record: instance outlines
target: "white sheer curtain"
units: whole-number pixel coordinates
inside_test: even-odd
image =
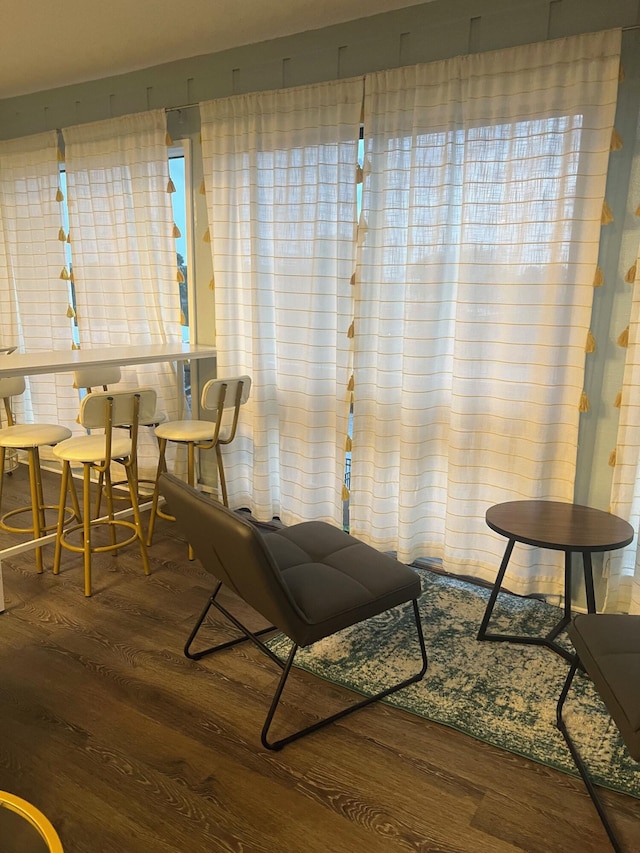
[[[181,338],[179,296],[171,198],[168,192],[169,174],[166,141],[166,117],[163,111],[152,111],[64,129],[65,161],[68,194],[70,233],[80,347],[114,347],[124,345],[149,345],[180,342]],[[123,368],[124,381],[130,385],[147,385],[156,389],[160,408],[172,419],[180,413],[174,364],[155,365]],[[152,470],[156,456],[154,438],[145,430],[142,434],[140,470]]]
[[[32,352],[70,349],[72,345],[71,323],[68,316],[69,296],[67,281],[60,278],[65,262],[65,235],[61,231],[63,220],[60,201],[60,183],[57,133],[54,131],[0,143],[0,296],[2,303],[2,327],[0,340],[3,345],[17,345],[21,352]],[[14,403],[19,418],[72,425],[77,415],[77,396],[61,376],[35,376],[28,378],[28,393]]]
[[[632,544],[623,550],[611,553],[605,563],[605,576],[607,580],[607,591],[604,609],[611,612],[622,612],[640,614],[640,553],[638,539],[640,528],[640,277],[637,276],[634,287],[632,313],[629,328],[629,342],[625,367],[612,494],[611,511],[629,521],[636,532],[636,536]]]
[[[493,503],[517,499],[573,500],[579,414],[607,167],[617,93],[620,33],[608,31],[369,75],[366,79],[363,217],[356,290],[354,423],[350,513],[352,533],[408,561],[420,556],[441,557],[446,570],[494,579],[505,541],[485,527],[484,514]],[[522,548],[514,551],[505,585],[517,592],[562,593],[563,575],[552,552]]]
[[[634,266],[636,273],[633,288],[630,322],[627,332],[628,341],[620,400],[620,411],[612,486],[611,511],[629,521],[636,533],[634,540],[627,548],[613,552],[605,559],[604,572],[607,583],[604,610],[640,614],[640,361],[640,221],[637,216],[640,209],[640,122],[636,129],[635,147],[628,194],[629,204],[620,255],[622,267],[626,267],[632,257],[636,258]],[[625,274],[625,269],[621,269],[621,279]]]
[[[286,525],[311,517],[341,524],[341,495],[348,423],[352,306],[352,278],[355,260],[357,150],[362,101],[362,79],[241,96],[201,104],[203,158],[215,283],[216,340],[219,376],[249,373],[253,381],[250,400],[242,409],[238,439],[225,450],[230,504],[249,506],[258,518],[280,517]]]

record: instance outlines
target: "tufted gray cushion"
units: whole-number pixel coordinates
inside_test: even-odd
[[[198,492],[186,489],[173,475],[162,474],[160,488],[186,537],[204,566],[220,580],[300,646],[306,646],[337,631],[419,597],[421,589],[418,575],[409,567],[365,544],[332,525],[322,522],[307,522],[263,534],[250,522]],[[175,496],[175,507],[170,506]]]
[[[604,614],[578,614],[567,628],[568,634],[584,667],[602,698],[618,728],[632,757],[640,762],[640,615]]]
[[[290,597],[300,614],[301,620],[292,639],[302,646],[419,596],[420,582],[417,573],[393,558],[381,553],[335,527],[323,522],[307,522],[264,535],[264,541],[271,554]]]

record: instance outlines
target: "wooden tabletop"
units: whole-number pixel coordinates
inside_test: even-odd
[[[564,502],[537,500],[507,502],[495,505],[486,511],[486,523],[493,530],[511,539],[532,545],[556,550],[600,552],[624,547],[633,540],[634,530],[628,522],[610,513],[590,507]]]

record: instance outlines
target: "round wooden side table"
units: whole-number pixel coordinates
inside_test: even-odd
[[[569,661],[573,661],[573,654],[554,641],[571,620],[571,570],[573,553],[582,553],[587,606],[588,613],[596,611],[591,554],[623,548],[633,540],[634,530],[628,522],[607,512],[589,507],[570,503],[541,500],[524,500],[497,504],[486,511],[486,523],[490,528],[509,539],[477,636],[478,640],[513,642],[547,646]],[[488,633],[487,629],[514,546],[516,542],[565,552],[564,615],[545,637],[526,637],[515,635]]]

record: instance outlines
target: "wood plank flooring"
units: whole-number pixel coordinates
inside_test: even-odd
[[[45,548],[45,574],[36,575],[33,553],[27,552],[2,563],[8,609],[0,618],[0,788],[22,796],[44,811],[59,832],[66,853],[407,853],[513,853],[520,850],[530,853],[607,853],[609,842],[580,780],[471,739],[460,733],[379,703],[274,754],[261,748],[259,734],[278,675],[271,661],[246,644],[197,663],[182,656],[183,642],[214,584],[197,562],[190,563],[174,524],[161,521],[150,554],[152,574],[144,578],[136,547],[96,560],[93,598],[83,597],[81,559],[65,551],[61,576],[51,575],[52,546]],[[351,700],[351,693],[297,672],[288,690],[281,725],[309,722]],[[640,801],[607,791],[605,798],[626,850],[640,852]],[[26,501],[26,474],[23,467],[5,481],[6,508]],[[58,478],[48,474],[46,486],[54,503]],[[20,537],[1,533],[0,545],[14,544]],[[230,633],[221,622],[216,631]]]

